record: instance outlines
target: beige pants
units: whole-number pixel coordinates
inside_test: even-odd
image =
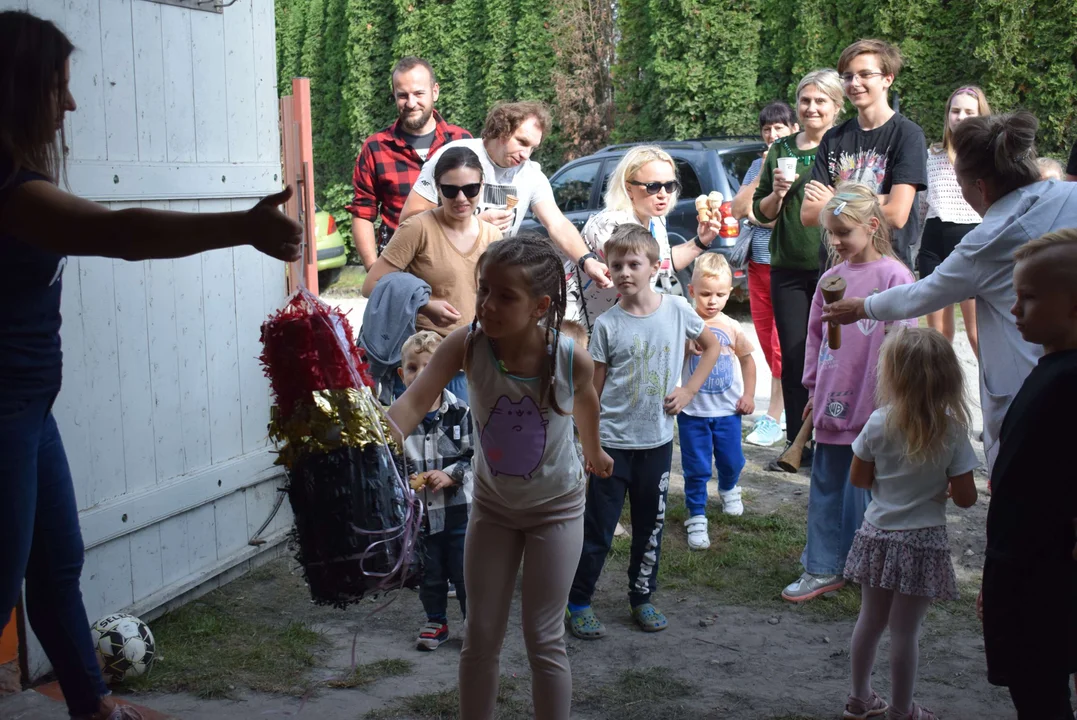
[[[510,606],[520,566],[523,559],[522,604],[522,626],[532,674],[532,693],[536,720],[569,720],[572,690],[571,674],[564,641],[564,616],[569,590],[581,555],[583,538],[583,489],[569,497],[560,498],[543,507],[522,512],[490,507],[477,500],[472,505],[465,545],[464,576],[468,594],[468,623],[459,665],[460,717],[467,720],[490,720],[494,719],[499,680],[499,657],[509,618]]]

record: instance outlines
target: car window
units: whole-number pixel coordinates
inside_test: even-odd
[[[589,207],[592,189],[595,181],[599,166],[598,161],[577,165],[566,170],[551,181],[555,202],[559,209],[564,213],[587,210]]]
[[[676,157],[675,162],[677,176],[682,187],[680,197],[689,199],[694,198],[703,193],[696,172],[689,161]]]
[[[731,192],[735,193],[739,190],[743,177],[753,162],[762,156],[758,150],[750,150],[748,151],[737,151],[725,153],[719,156],[729,182]]]
[[[603,176],[600,192],[600,202],[604,202],[606,194],[610,181],[619,161],[607,161]]]

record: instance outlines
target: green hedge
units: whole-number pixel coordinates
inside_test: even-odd
[[[396,59],[409,53],[424,56],[435,65],[441,86],[439,108],[448,120],[478,133],[488,108],[498,100],[529,99],[551,103],[556,123],[536,158],[551,172],[566,159],[593,151],[607,142],[755,132],[758,107],[775,98],[792,102],[797,81],[807,70],[835,65],[842,48],[859,37],[880,37],[900,45],[907,65],[893,87],[900,95],[902,112],[923,126],[930,140],[941,137],[944,104],[951,91],[962,84],[981,84],[996,111],[1025,107],[1041,119],[1040,151],[1063,156],[1075,138],[1072,130],[1077,116],[1077,2],[1048,0],[769,0],[422,0],[276,0],[278,68],[281,94],[288,93],[292,76],[311,77],[317,200],[340,219],[351,194],[350,179],[355,157],[364,138],[395,119],[388,74]]]

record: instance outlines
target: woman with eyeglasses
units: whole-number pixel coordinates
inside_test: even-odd
[[[671,156],[657,146],[638,146],[627,153],[616,166],[606,190],[604,209],[589,220],[581,233],[590,250],[600,258],[604,257],[603,248],[615,229],[624,223],[635,223],[649,229],[660,247],[660,269],[652,281],[655,291],[668,293],[672,291],[675,273],[686,267],[710,247],[720,228],[719,220],[715,219],[698,227],[698,235],[690,241],[671,248],[666,229],[666,216],[676,204],[681,187],[677,179],[675,164]],[[615,288],[600,289],[585,276],[580,276],[579,296],[568,298],[570,304],[575,302],[580,310],[580,318],[590,331],[597,317],[615,304],[618,296]]]
[[[388,274],[403,271],[414,275],[430,285],[430,301],[419,309],[416,324],[417,330],[431,330],[444,337],[457,328],[470,324],[474,316],[476,296],[476,269],[479,258],[490,243],[501,239],[502,234],[495,226],[479,218],[475,213],[483,183],[483,169],[478,155],[467,147],[454,147],[445,151],[437,161],[433,177],[439,194],[439,207],[405,219],[368,273],[362,289],[363,295],[369,297],[380,280]],[[466,384],[462,381],[450,383],[449,389],[458,397],[467,400]]]
[[[927,188],[926,141],[922,129],[915,123],[894,111],[889,103],[889,90],[904,63],[898,48],[880,40],[866,39],[855,42],[843,51],[838,62],[838,70],[846,95],[857,111],[857,116],[836,126],[823,137],[817,152],[811,180],[806,186],[801,213],[803,225],[811,227],[820,226],[820,212],[841,182],[852,181],[864,183],[875,190],[886,218],[892,229],[892,244],[897,255],[909,268],[913,268],[912,248],[919,236],[919,214],[912,211],[917,192]],[[826,265],[826,252],[820,249],[820,265]]]

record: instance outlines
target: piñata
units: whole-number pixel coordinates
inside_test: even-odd
[[[287,492],[295,520],[292,539],[315,602],[343,607],[358,601],[366,594],[402,587],[414,587],[419,583],[418,547],[422,507],[408,483],[403,458],[390,432],[388,417],[371,392],[373,382],[345,315],[338,309],[329,307],[306,289],[299,289],[286,306],[261,325],[262,362],[275,398],[268,435],[280,446],[277,463],[287,468]]]

